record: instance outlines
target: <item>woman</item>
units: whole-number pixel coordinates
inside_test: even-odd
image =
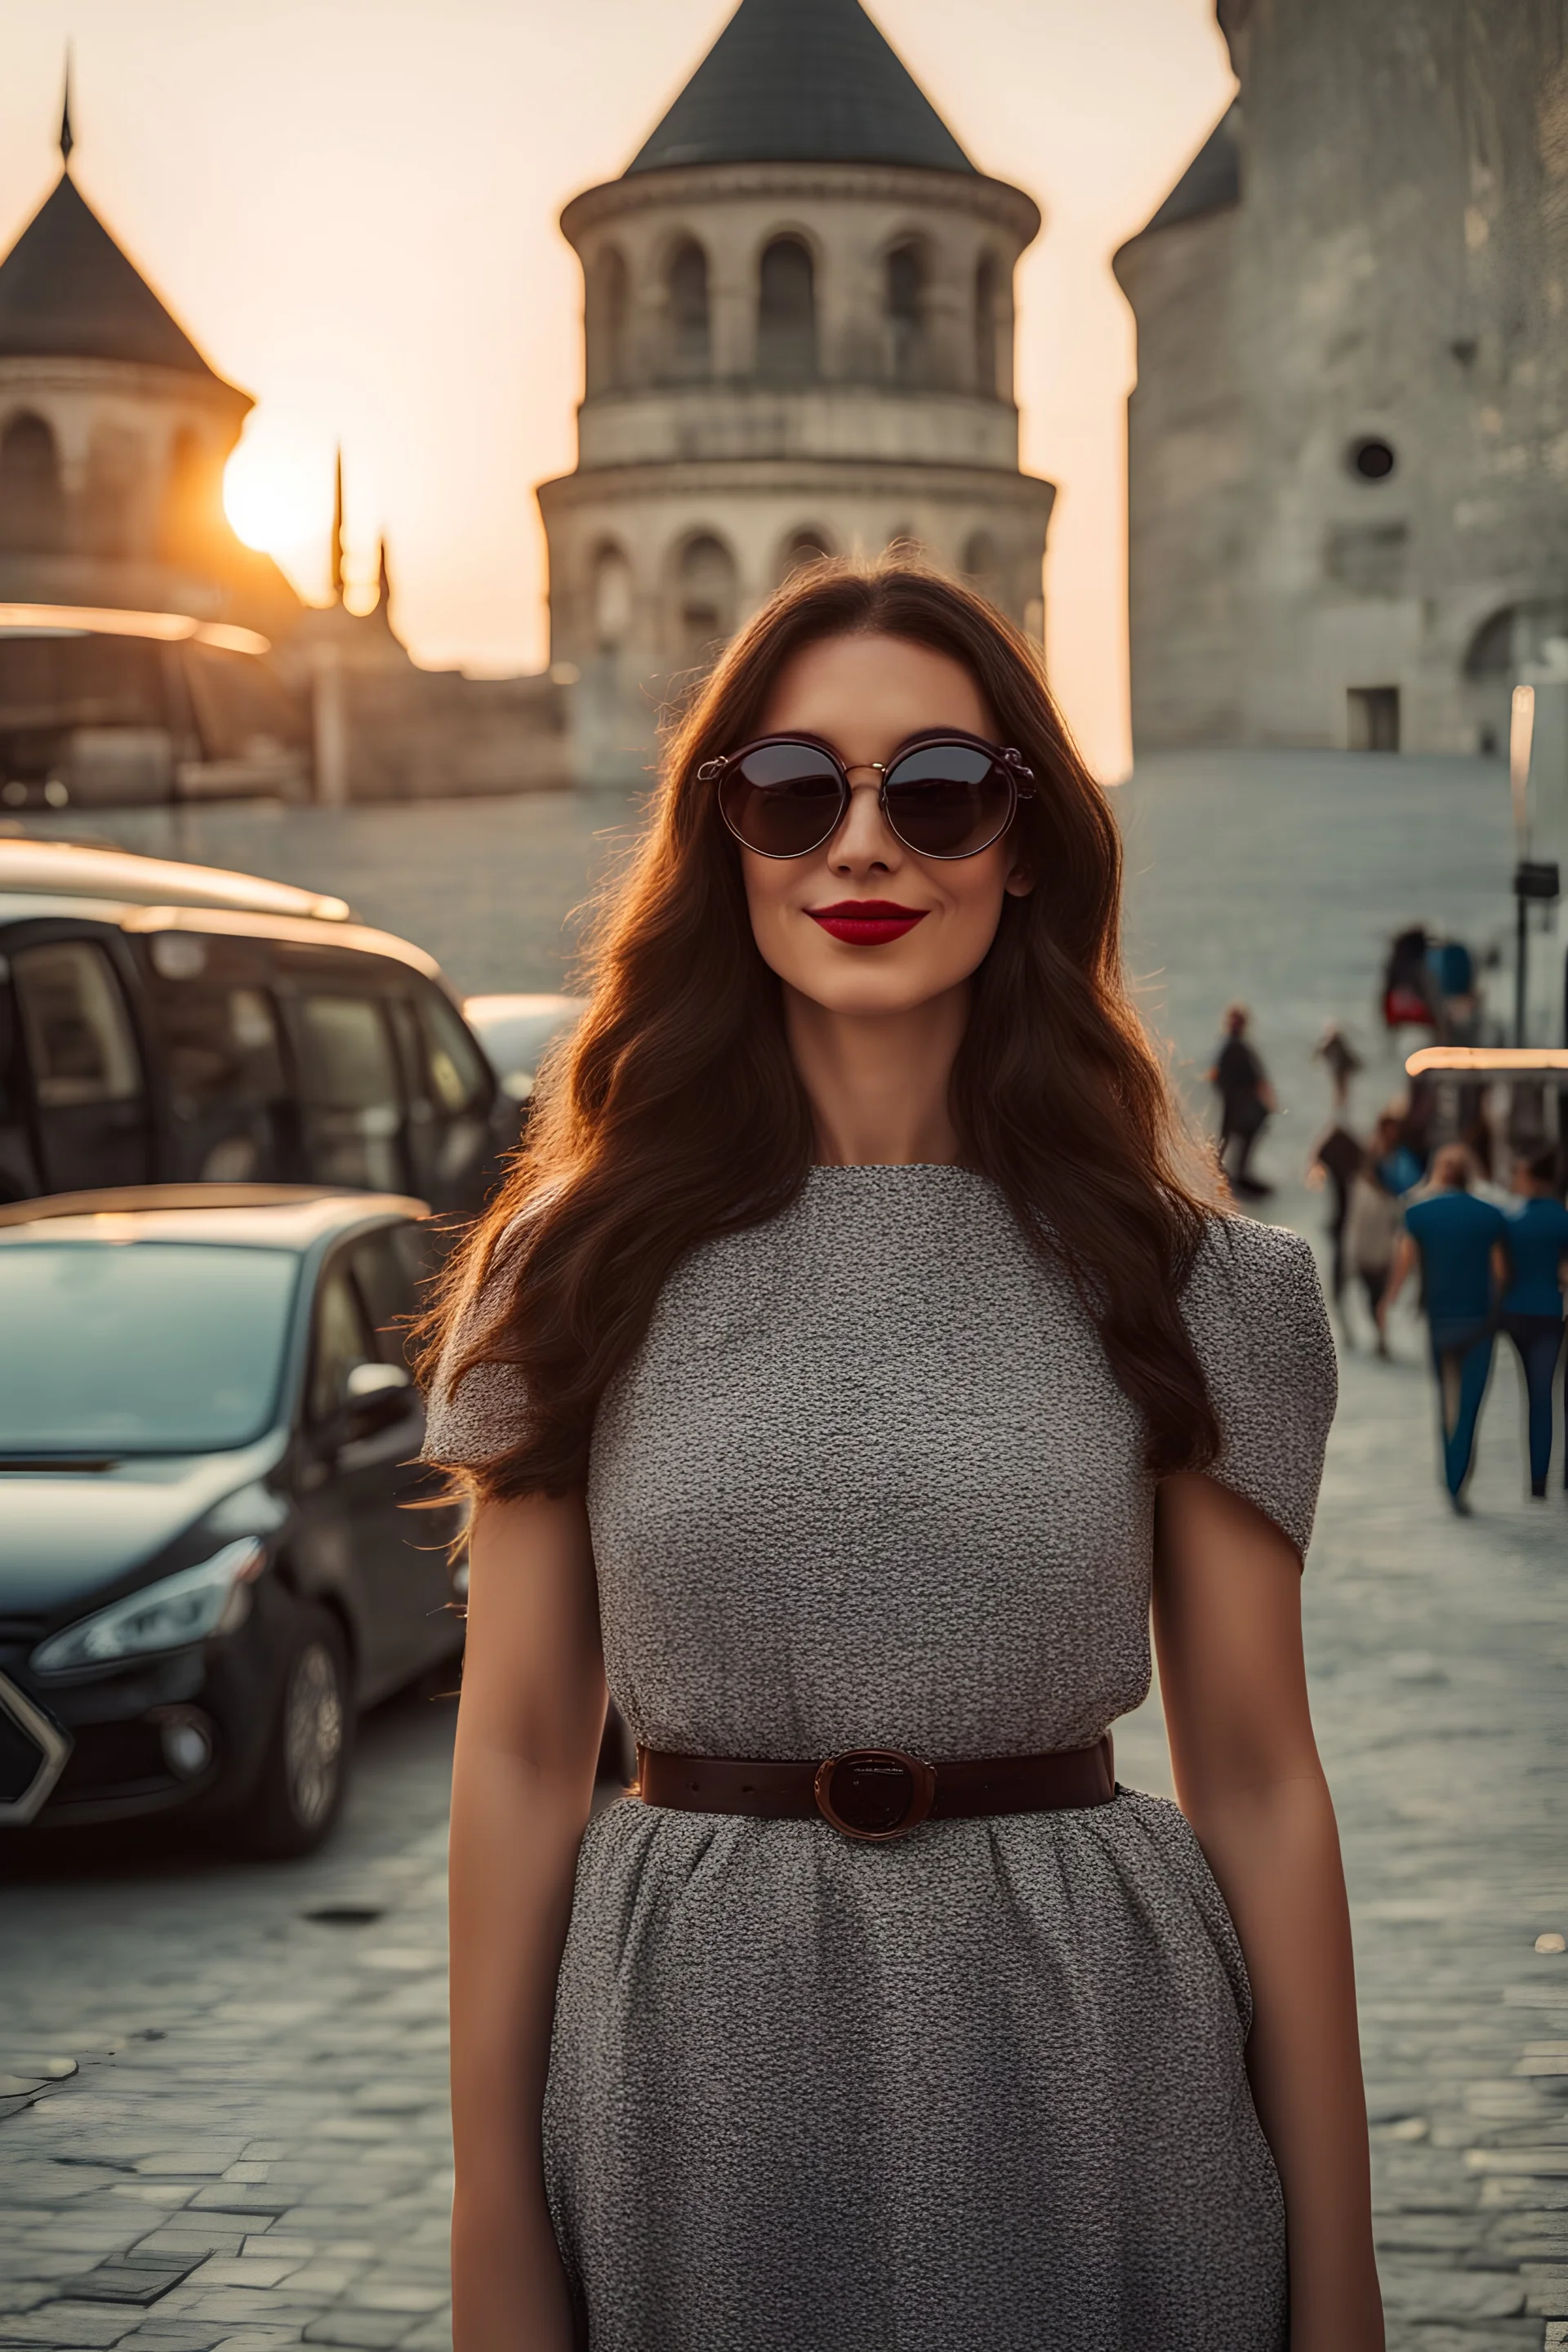
[[[1332,1814],[1307,1717],[1298,1583],[1332,1396],[1333,1361],[1310,1255],[1296,1239],[1210,1212],[1178,1171],[1169,1100],[1119,971],[1119,841],[1021,637],[965,590],[919,572],[828,567],[792,583],[740,635],[672,746],[651,832],[610,916],[584,1025],[544,1084],[527,1149],[440,1314],[431,1453],[474,1481],[469,1622],[451,1824],[457,2352],[1361,2352],[1381,2344],[1348,1926]],[[1107,1728],[1148,1689],[1151,1585],[1181,1811],[1111,1783]],[[640,1791],[588,1819],[606,1673],[639,1746]]]

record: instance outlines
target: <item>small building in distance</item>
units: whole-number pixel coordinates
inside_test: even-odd
[[[253,400],[217,374],[82,195],[69,170],[74,143],[68,90],[59,134],[62,169],[55,187],[0,264],[0,815],[31,807],[153,803],[258,793],[333,801],[513,791],[569,782],[563,695],[546,677],[478,680],[417,667],[391,629],[384,551],[376,611],[357,616],[342,604],[341,478],[331,606],[307,607],[271,559],[243,545],[224,515],[221,481]]]
[[[1172,194],[1114,263],[1138,322],[1138,377],[1128,420],[1133,740],[1140,751],[1184,745],[1310,746],[1471,753],[1506,750],[1511,686],[1568,627],[1568,63],[1552,0],[1218,0],[1240,95]]]
[[[795,566],[823,555],[908,542],[977,583],[1037,641],[1044,631],[1042,566],[1053,486],[1019,471],[1013,341],[1014,268],[1041,224],[1031,197],[978,171],[857,0],[746,0],[621,178],[575,197],[561,225],[584,263],[585,366],[576,469],[539,489],[549,544],[552,663],[572,675],[578,780],[616,783],[647,774],[657,713]]]

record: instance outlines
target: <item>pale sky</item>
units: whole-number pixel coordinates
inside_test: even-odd
[[[554,224],[567,197],[619,173],[732,11],[725,0],[0,0],[0,249],[7,247],[53,184],[62,58],[74,42],[78,184],[216,367],[258,402],[230,473],[229,505],[249,537],[268,545],[306,595],[324,595],[332,446],[344,443],[351,574],[373,579],[376,534],[390,538],[395,624],[419,659],[491,671],[538,667],[545,658],[544,551],[532,486],[572,467],[580,380],[580,272]],[[1127,765],[1122,403],[1134,369],[1131,320],[1107,268],[1110,252],[1145,220],[1227,103],[1232,79],[1207,0],[874,0],[872,12],[979,167],[1034,194],[1047,218],[1018,276],[1023,463],[1059,485],[1047,563],[1048,646],[1057,690],[1091,759],[1110,777]]]

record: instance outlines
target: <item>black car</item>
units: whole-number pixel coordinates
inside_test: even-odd
[[[521,1108],[500,1082],[431,958],[405,940],[355,923],[343,902],[254,877],[69,845],[0,840],[0,1202],[97,1186],[174,1182],[303,1182],[418,1195],[439,1212],[472,1213],[480,1207],[520,1133]]]
[[[432,1498],[433,1476],[418,1465],[424,1413],[405,1360],[406,1318],[415,1310],[430,1229],[419,1201],[300,1188],[206,1185],[98,1192],[0,1212],[0,1825],[44,1828],[181,1809],[229,1822],[253,1849],[277,1854],[307,1852],[326,1833],[342,1801],[357,1712],[416,1677],[461,1644],[447,1555],[458,1525],[446,1505],[413,1515],[403,1507]]]

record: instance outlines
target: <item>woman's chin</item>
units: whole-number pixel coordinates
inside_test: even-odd
[[[781,976],[793,994],[828,1014],[850,1018],[893,1017],[912,1013],[946,997],[963,983],[963,977],[886,966],[856,968],[838,965],[823,971],[793,971]]]

